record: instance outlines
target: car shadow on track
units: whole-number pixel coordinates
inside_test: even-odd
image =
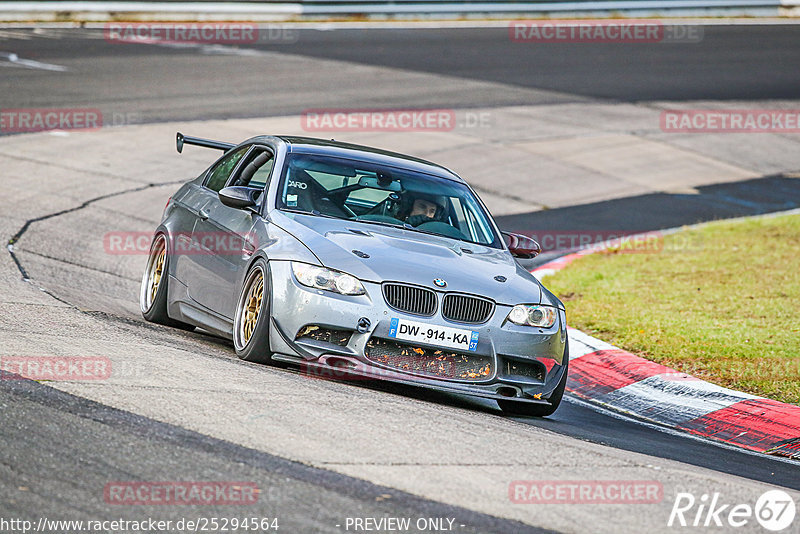
[[[696,187],[697,194],[681,194],[655,193],[561,208],[511,215],[495,217],[499,227],[507,231],[528,233],[624,231],[628,233],[635,233],[666,229],[708,221],[784,211],[800,207],[800,178],[781,174],[748,180]]]

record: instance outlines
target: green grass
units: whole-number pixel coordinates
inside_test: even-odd
[[[638,355],[720,385],[794,404],[800,404],[800,214],[780,217],[719,222],[665,236],[648,252],[629,252],[614,250],[582,257],[560,272],[545,279],[545,284],[565,302],[570,325]]]

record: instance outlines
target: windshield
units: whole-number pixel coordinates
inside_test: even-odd
[[[501,248],[487,215],[469,188],[458,182],[399,168],[380,166],[366,162],[308,154],[290,154],[282,179],[279,200],[279,208],[348,220],[402,227],[411,230],[443,236],[463,241]]]

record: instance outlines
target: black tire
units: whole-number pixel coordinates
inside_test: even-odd
[[[143,317],[148,321],[189,331],[194,330],[194,326],[168,317],[167,308],[169,255],[166,237],[164,234],[158,234],[153,240],[144,273],[140,290],[140,307]],[[157,281],[152,280],[155,269],[160,270]],[[160,267],[156,266],[160,260]]]
[[[270,278],[268,263],[260,257],[253,264],[244,280],[236,308],[233,329],[233,335],[234,347],[239,358],[246,361],[260,363],[269,363],[272,355],[269,341],[270,319],[270,301],[268,287]],[[257,295],[258,291],[259,277],[261,286],[260,296]]]
[[[567,381],[569,358],[568,346],[566,343],[564,356],[565,360],[564,372],[561,379],[549,399],[550,404],[548,405],[529,403],[512,400],[497,400],[498,405],[503,412],[510,415],[538,417],[544,417],[552,415],[558,408],[562,400]]]

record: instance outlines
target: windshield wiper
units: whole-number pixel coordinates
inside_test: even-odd
[[[348,219],[349,221],[362,223],[369,224],[379,225],[396,228],[408,230],[416,230],[416,228],[411,225],[407,223],[393,223],[382,221],[365,220],[361,220],[356,218],[357,219]]]
[[[328,218],[343,220],[350,220],[322,213],[317,210],[306,211],[302,210],[287,208],[278,208],[282,211],[293,213],[308,215],[317,216],[321,217]]]

